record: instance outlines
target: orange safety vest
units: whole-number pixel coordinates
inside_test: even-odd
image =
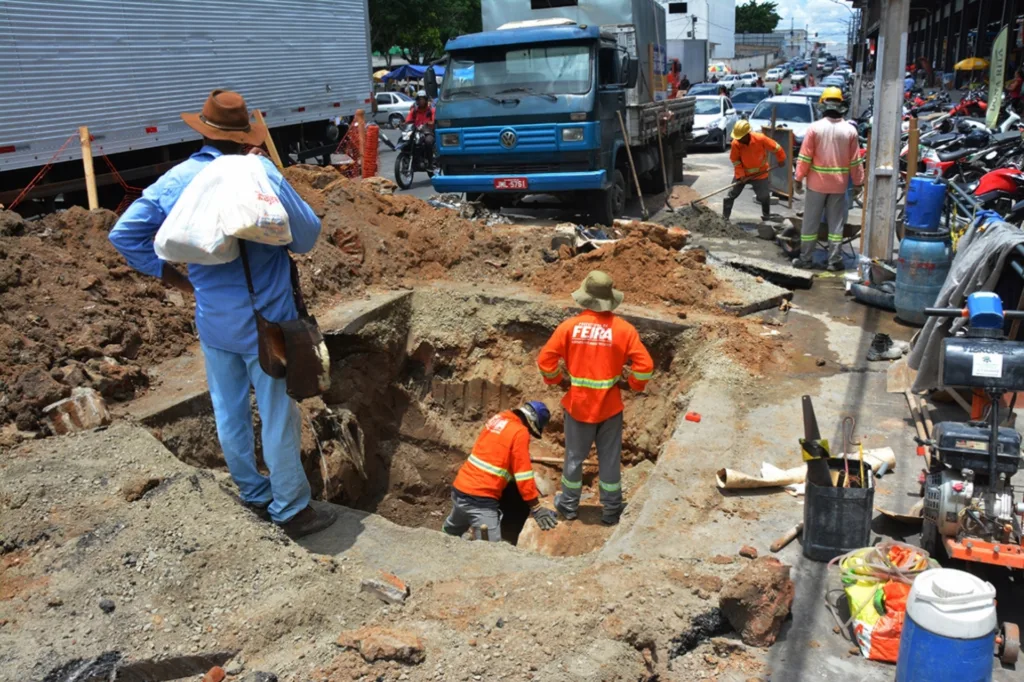
[[[519,417],[509,409],[489,418],[474,445],[469,459],[461,466],[452,487],[465,494],[499,500],[507,484],[514,479],[524,502],[531,503],[539,498],[539,492],[536,486],[529,453],[530,433]]]
[[[633,325],[609,312],[601,313],[588,310],[560,324],[539,354],[538,365],[546,383],[550,385],[558,384],[562,379],[561,360],[566,365],[571,385],[561,404],[573,419],[587,423],[599,423],[622,412],[624,408],[618,383],[628,360],[631,364],[627,382],[634,391],[643,391],[653,372],[653,361]]]
[[[760,133],[751,132],[749,144],[742,144],[737,140],[732,140],[730,158],[734,166],[734,179],[762,179],[768,176],[769,166],[768,153],[774,152],[779,165],[783,164],[787,158],[785,152],[779,144],[772,139]]]

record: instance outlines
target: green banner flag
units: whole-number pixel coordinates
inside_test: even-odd
[[[990,62],[988,106],[987,110],[986,124],[990,129],[996,126],[1001,108],[1004,88],[1007,40],[1008,36],[1008,26],[1004,26],[997,37],[993,44]]]

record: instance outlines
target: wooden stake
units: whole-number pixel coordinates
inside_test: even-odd
[[[365,113],[363,109],[358,109],[355,113],[353,121],[357,128],[357,132],[359,155],[360,173],[362,170],[362,160],[365,152],[366,144],[366,124]]]
[[[924,420],[921,414],[916,398],[908,388],[904,393],[907,402],[918,434],[918,438],[923,441],[929,439],[925,426]],[[931,448],[923,445],[924,449],[926,462],[926,466],[930,471],[931,465]]]
[[[279,169],[283,169],[283,164],[281,158],[268,128],[265,143],[271,159]],[[254,112],[254,117],[257,123],[266,128],[265,120],[260,109],[256,109]]]
[[[81,126],[79,129],[83,163],[88,201],[89,210],[97,209],[99,207],[96,180],[93,163],[93,159],[91,147],[91,139],[89,131],[86,126]]]
[[[770,547],[771,552],[776,553],[785,547],[800,535],[804,526],[803,521],[792,528],[773,542]]]
[[[919,135],[918,120],[916,117],[912,117],[909,122],[907,164],[907,177],[908,189],[910,180],[916,175],[918,164],[919,142]]]

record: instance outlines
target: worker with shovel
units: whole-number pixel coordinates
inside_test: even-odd
[[[770,217],[770,206],[769,153],[774,153],[780,167],[786,160],[786,153],[779,144],[769,137],[760,133],[752,132],[749,121],[741,120],[733,127],[730,159],[733,163],[735,183],[723,202],[723,216],[727,221],[731,214],[734,202],[740,195],[747,184],[752,185],[757,199],[762,207],[762,218],[767,221]]]
[[[841,90],[835,86],[824,89],[817,105],[825,116],[810,126],[800,149],[795,176],[797,193],[803,191],[803,180],[808,181],[801,232],[801,248],[799,257],[792,262],[795,267],[806,269],[812,267],[812,256],[817,244],[819,227],[823,214],[828,222],[828,253],[827,270],[838,271],[843,268],[841,251],[847,206],[846,194],[850,180],[858,188],[864,181],[863,157],[859,155],[859,142],[857,129],[843,118],[847,108]]]
[[[600,499],[603,509],[601,520],[606,525],[617,525],[624,506],[621,485],[621,456],[624,406],[621,398],[620,387],[642,392],[653,373],[653,361],[634,326],[611,312],[623,302],[624,294],[614,288],[612,278],[602,271],[592,271],[572,297],[585,311],[560,324],[539,354],[538,365],[545,383],[569,389],[563,399],[565,444],[566,448],[560,492],[555,499],[555,508],[567,521],[577,518],[583,483],[582,466],[595,442],[598,454]]]
[[[483,535],[482,529],[487,529],[485,540],[496,542],[501,540],[499,501],[507,484],[514,479],[522,499],[529,505],[531,515],[543,531],[549,530],[557,526],[557,518],[552,510],[541,505],[530,458],[529,447],[531,437],[540,438],[550,418],[550,412],[542,401],[530,401],[519,408],[499,413],[488,420],[475,443],[470,456],[460,469],[454,481],[452,494],[453,508],[443,525],[443,532],[460,537],[472,527],[475,534]]]

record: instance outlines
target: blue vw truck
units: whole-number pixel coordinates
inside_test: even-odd
[[[445,77],[438,94],[436,143],[441,170],[431,181],[438,192],[461,192],[492,207],[517,205],[526,195],[549,195],[576,209],[587,211],[595,223],[611,225],[639,184],[643,194],[657,194],[682,177],[682,163],[693,122],[694,98],[666,99],[665,9],[654,0],[590,0],[557,8],[536,0],[482,0],[484,32],[456,37],[446,44]]]

